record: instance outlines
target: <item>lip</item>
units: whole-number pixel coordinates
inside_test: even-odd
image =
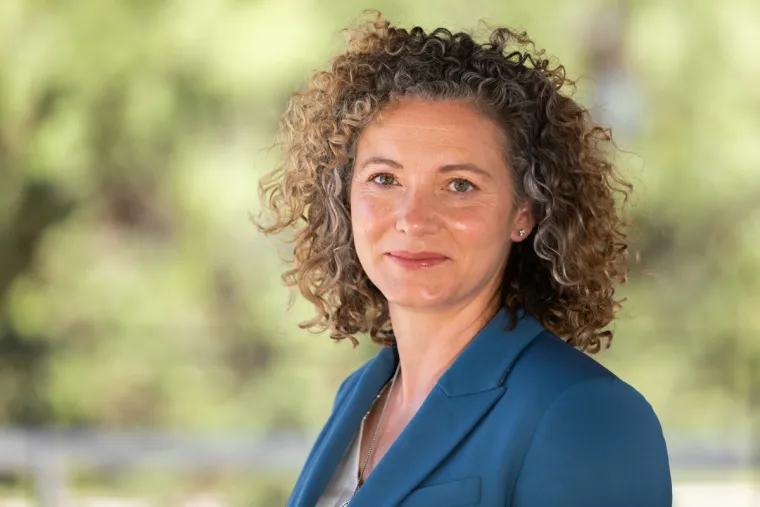
[[[386,256],[393,262],[402,267],[413,269],[429,268],[440,264],[448,260],[448,257],[432,252],[418,252],[396,251],[386,253]]]

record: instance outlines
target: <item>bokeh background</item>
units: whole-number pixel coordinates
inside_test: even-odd
[[[489,0],[337,1],[288,0],[0,0],[0,506],[59,505],[283,506],[309,445],[328,414],[339,381],[377,351],[365,338],[357,349],[296,328],[311,310],[300,301],[286,314],[289,295],[279,280],[286,245],[258,234],[248,219],[259,211],[256,180],[281,159],[273,145],[275,125],[289,96],[345,46],[341,29],[360,18],[363,8],[377,8],[395,24],[483,31],[480,21],[524,29],[579,80],[576,98],[612,129],[620,149],[617,160],[635,186],[632,235],[639,262],[622,294],[629,299],[615,326],[614,346],[595,357],[644,394],[662,419],[671,452],[677,507],[760,505],[760,83],[760,3],[748,0],[596,0],[508,2]]]

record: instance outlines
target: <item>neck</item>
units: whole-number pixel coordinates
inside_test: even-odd
[[[402,406],[412,409],[417,408],[435,385],[440,377],[472,339],[498,311],[500,302],[497,298],[473,300],[459,306],[442,309],[422,310],[389,305],[389,310],[399,354],[401,372],[397,380],[396,387]]]

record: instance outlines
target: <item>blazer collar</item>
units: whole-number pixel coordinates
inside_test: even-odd
[[[304,481],[288,503],[288,507],[313,507],[316,503],[330,480],[347,449],[359,429],[362,419],[385,383],[390,379],[398,362],[398,352],[395,346],[384,348],[357,372],[357,380],[349,383],[342,403],[338,405],[325,425],[323,436],[313,450],[304,473]]]
[[[509,332],[509,313],[501,309],[477,334],[441,377],[416,414],[379,462],[351,503],[352,507],[396,505],[430,473],[459,443],[505,392],[507,376],[522,352],[544,329],[537,320],[520,312],[516,326]],[[334,472],[348,445],[358,430],[361,420],[382,387],[390,378],[398,362],[398,350],[394,346],[383,348],[366,366],[343,402],[328,422],[325,436],[310,463],[311,470],[295,504],[300,507],[315,504]]]
[[[462,396],[490,390],[503,385],[511,369],[520,355],[535,336],[544,330],[543,326],[534,318],[526,315],[522,310],[518,311],[518,319],[514,328],[510,332],[510,317],[506,310],[502,309],[481,329],[439,379],[438,385],[448,397]]]
[[[527,314],[521,309],[517,311],[517,321],[510,331],[511,321],[508,311],[501,308],[475,336],[438,380],[437,385],[449,397],[456,397],[490,390],[504,384],[512,367],[533,338],[545,330],[540,322]],[[395,344],[380,350],[367,366],[369,387],[380,389],[394,372],[399,360],[398,350]]]

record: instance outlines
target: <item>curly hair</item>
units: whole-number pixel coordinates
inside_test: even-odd
[[[329,70],[314,72],[305,90],[292,94],[278,129],[277,143],[283,147],[284,162],[260,181],[259,190],[265,213],[275,220],[268,225],[254,221],[259,230],[269,235],[293,227],[293,267],[281,275],[287,286],[296,286],[318,314],[300,327],[320,331],[329,330],[333,340],[348,338],[356,345],[355,334],[368,332],[374,342],[386,345],[393,339],[387,301],[365,274],[353,246],[349,193],[357,137],[379,113],[407,95],[433,100],[466,100],[498,124],[508,138],[507,164],[510,169],[516,197],[530,203],[537,225],[525,241],[513,244],[502,280],[501,300],[515,323],[519,308],[538,319],[543,326],[573,346],[590,353],[598,352],[604,340],[608,348],[613,332],[605,329],[624,300],[614,299],[615,286],[627,280],[627,239],[621,206],[628,201],[632,186],[620,176],[610,160],[611,131],[593,122],[588,111],[560,90],[576,84],[567,78],[563,65],[553,64],[524,33],[501,27],[493,30],[485,43],[477,43],[470,34],[439,28],[428,33],[420,27],[406,29],[393,26],[374,10],[374,17],[348,29],[348,49],[332,60]]]

